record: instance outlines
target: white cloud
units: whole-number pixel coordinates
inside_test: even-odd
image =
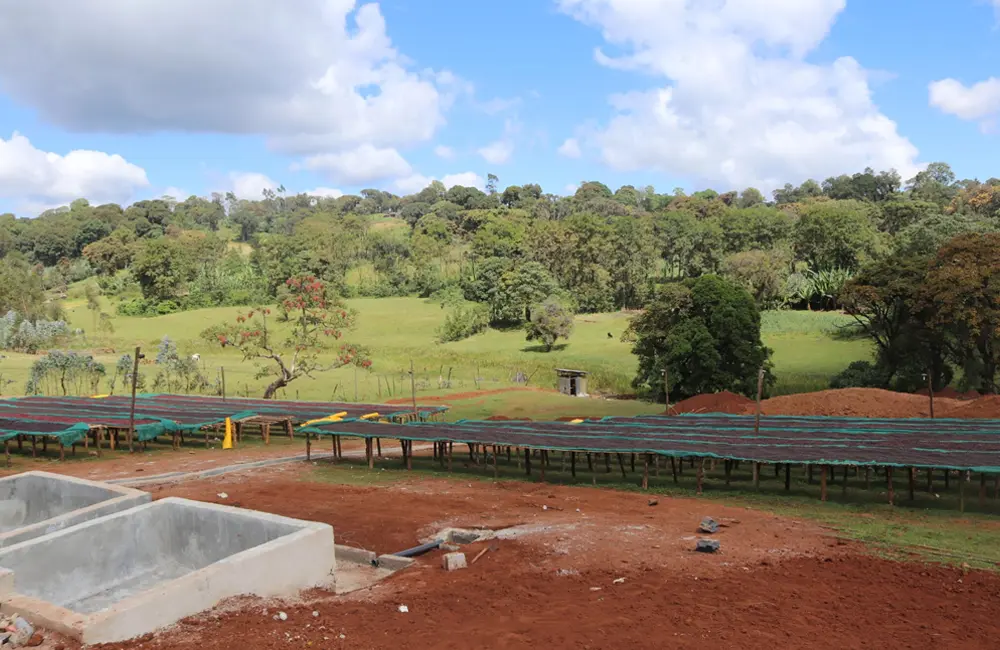
[[[479,149],[478,152],[482,158],[491,164],[498,165],[504,164],[509,161],[513,154],[514,146],[510,140],[506,139],[502,139],[493,142]]]
[[[582,154],[581,148],[578,140],[574,138],[569,138],[558,148],[558,153],[568,158],[580,158]]]
[[[138,189],[148,187],[149,182],[144,169],[127,161],[120,155],[88,150],[74,150],[63,155],[39,150],[32,145],[28,138],[16,132],[7,140],[0,138],[0,198],[10,199],[27,209],[49,208],[68,203],[78,198],[87,198],[93,204],[128,201]]]
[[[416,173],[397,179],[392,183],[392,187],[398,192],[403,195],[415,193],[427,187],[435,179]]]
[[[184,201],[193,194],[181,188],[173,186],[168,186],[160,193],[160,197],[171,197],[178,201]]]
[[[594,57],[603,66],[646,73],[665,80],[662,88],[612,96],[614,114],[608,123],[587,136],[587,144],[597,147],[606,163],[621,172],[648,169],[730,187],[754,186],[767,190],[785,182],[824,177],[870,166],[879,169],[896,168],[905,179],[918,168],[916,149],[872,101],[867,72],[853,58],[843,57],[827,64],[810,64],[804,58],[822,42],[847,0],[718,0],[710,2],[623,0],[557,0],[560,10],[601,30],[605,40],[624,55],[614,58],[597,49]]]
[[[265,189],[275,190],[279,184],[264,174],[252,172],[230,172],[229,177],[230,185],[230,189],[237,198],[249,200],[260,200]]]
[[[319,187],[305,192],[304,193],[311,196],[326,198],[339,198],[345,194],[339,189],[323,187]]]
[[[572,183],[565,186],[564,191],[564,196],[569,196],[574,195],[581,185],[578,183]]]
[[[435,155],[443,159],[450,160],[454,158],[455,154],[454,150],[450,147],[443,145],[438,145],[434,150]]]
[[[1000,78],[992,77],[986,80],[967,86],[957,80],[949,78],[929,83],[929,104],[945,113],[953,115],[965,120],[973,121],[986,120],[1000,114]],[[1000,0],[996,0],[999,9]]]
[[[479,109],[489,115],[495,115],[516,107],[520,105],[522,100],[518,97],[512,98],[496,98],[476,103]]]
[[[364,144],[354,149],[338,153],[320,154],[306,158],[301,166],[307,170],[323,172],[336,182],[351,185],[358,185],[387,179],[408,176],[412,171],[412,167],[394,148],[377,148],[369,144]]]
[[[474,172],[465,172],[461,173],[446,175],[440,181],[449,189],[455,186],[473,187],[481,189],[485,188],[485,179]]]
[[[443,121],[443,111],[468,85],[447,71],[416,70],[393,46],[377,3],[357,5],[353,0],[300,0],[292,3],[269,0],[76,0],[34,0],[24,5],[5,2],[0,28],[0,84],[9,96],[38,110],[44,119],[69,129],[121,132],[187,131],[264,134],[278,150],[306,154],[350,149],[365,143],[378,147],[397,147],[429,140]]]

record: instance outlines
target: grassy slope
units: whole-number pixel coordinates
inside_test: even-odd
[[[629,315],[618,313],[577,316],[575,330],[568,344],[548,354],[535,351],[519,331],[491,331],[464,341],[442,345],[435,343],[435,330],[445,315],[440,307],[415,298],[355,299],[348,303],[359,312],[356,330],[348,333],[345,340],[369,346],[375,364],[372,372],[357,371],[357,399],[371,401],[410,396],[408,373],[411,358],[416,368],[418,396],[513,386],[517,372],[530,377],[530,386],[554,387],[554,367],[581,368],[592,373],[591,385],[612,393],[626,393],[636,365],[627,344],[620,341]],[[213,379],[221,366],[225,366],[228,393],[260,394],[265,380],[256,380],[253,365],[244,362],[238,353],[215,348],[198,338],[206,326],[236,318],[239,308],[215,308],[148,318],[114,317],[114,336],[99,336],[77,346],[98,350],[98,359],[111,365],[118,356],[141,344],[149,357],[164,334],[175,340],[183,353],[200,353],[206,372]],[[826,387],[829,377],[854,360],[868,357],[867,342],[835,340],[830,333],[847,320],[839,315],[784,312],[765,314],[765,341],[774,351],[779,394]],[[355,396],[355,370],[347,368],[300,380],[285,393],[287,398],[353,400]],[[545,394],[492,397],[472,412],[486,414],[491,406],[526,415],[540,415],[562,404],[585,415],[592,412]],[[15,380],[4,388],[4,394],[21,393],[33,357],[11,354],[0,363],[0,381]],[[66,305],[71,325],[93,332],[93,318],[82,299],[71,296]],[[606,408],[623,413],[644,412],[648,405],[624,402],[600,406],[596,402],[597,414]],[[451,370],[451,389],[444,385]]]

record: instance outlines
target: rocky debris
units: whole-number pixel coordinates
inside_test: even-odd
[[[705,553],[714,553],[720,551],[720,542],[717,540],[703,538],[698,540],[696,544],[695,551]]]
[[[698,530],[704,533],[713,534],[719,531],[719,524],[711,517],[704,517],[700,522]]]
[[[0,618],[0,646],[6,646],[17,647],[29,645],[40,645],[43,637],[39,634],[35,634],[34,626],[25,619],[21,617],[18,614],[14,613]],[[37,636],[37,643],[33,644],[29,643]]]
[[[460,552],[454,552],[450,553],[446,553],[442,558],[442,566],[447,571],[453,571],[466,568],[468,566],[465,554]]]
[[[657,506],[659,503],[658,499],[649,499],[648,504],[648,506]]]

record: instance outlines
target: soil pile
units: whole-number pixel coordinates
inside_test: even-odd
[[[754,401],[744,396],[727,391],[716,393],[696,395],[671,406],[669,414],[694,413],[719,413],[738,414],[745,413],[748,408],[752,409]]]
[[[842,416],[847,417],[891,418],[913,418],[929,416],[929,401],[927,397],[878,389],[848,388],[774,397],[762,402],[762,415]],[[944,411],[952,408],[960,402],[952,399],[942,398],[935,400],[936,416],[942,416]],[[749,414],[753,412],[753,407],[745,409],[744,413]]]
[[[939,409],[936,400],[935,407],[935,413],[936,417],[957,418],[969,418],[1000,419],[1000,395],[987,395],[971,401],[956,401]]]

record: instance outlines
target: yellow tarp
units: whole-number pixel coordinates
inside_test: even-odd
[[[109,394],[101,394],[99,395],[92,395],[91,398],[96,399],[106,398],[110,396]]]
[[[342,412],[330,415],[325,417],[307,421],[299,426],[307,426],[320,423],[331,422],[336,422],[341,421],[341,418],[347,415],[347,411],[342,411]]]

